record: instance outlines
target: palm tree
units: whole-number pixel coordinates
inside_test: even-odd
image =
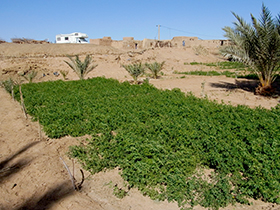
[[[274,19],[267,7],[266,8],[263,3],[262,7],[262,11],[259,21],[251,14],[252,25],[245,22],[243,18],[234,13],[233,14],[237,20],[234,24],[235,28],[225,27],[222,29],[226,32],[225,36],[231,40],[232,44],[221,49],[221,53],[228,58],[242,62],[247,65],[250,66],[257,75],[260,81],[259,85],[254,93],[264,95],[271,95],[275,91],[272,86],[272,84],[276,78],[280,65],[280,15]]]
[[[34,70],[33,70],[29,72],[25,75],[22,76],[30,83],[32,83],[33,79],[35,78],[38,72]]]
[[[88,54],[86,57],[83,63],[81,60],[80,60],[78,55],[75,55],[75,59],[74,60],[71,56],[67,55],[71,62],[65,61],[74,71],[78,76],[81,80],[83,80],[85,76],[95,68],[99,65],[93,65],[92,56],[91,58]]]
[[[134,83],[138,83],[137,82],[138,77],[142,75],[143,73],[144,75],[145,67],[140,61],[140,63],[136,63],[127,65],[122,65],[126,70],[133,78],[134,79]]]
[[[163,68],[163,66],[165,62],[164,61],[160,63],[156,62],[152,63],[151,64],[147,63],[145,65],[151,72],[153,76],[153,78],[156,78],[154,79],[158,78],[158,74]]]

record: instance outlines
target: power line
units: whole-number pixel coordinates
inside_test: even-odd
[[[161,25],[160,24],[161,27],[166,28],[170,30],[181,32],[189,34],[197,35],[202,36],[208,37],[212,37],[212,38],[216,36],[210,36],[208,35],[195,33],[186,31],[173,28]],[[203,39],[201,38],[197,37],[200,39]]]

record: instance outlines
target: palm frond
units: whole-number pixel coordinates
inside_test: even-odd
[[[158,78],[158,75],[161,70],[162,70],[165,63],[165,61],[164,61],[160,63],[156,62],[152,63],[151,64],[147,63],[145,65],[151,72],[153,76],[153,78],[156,78],[154,79]]]
[[[144,75],[145,67],[140,61],[140,63],[136,63],[127,65],[122,65],[123,69],[124,67],[125,69],[133,78],[135,83],[137,82],[138,77],[142,75],[143,73]]]
[[[244,63],[250,66],[253,70],[259,77],[261,86],[271,86],[276,77],[277,71],[279,69],[280,59],[280,15],[274,19],[271,14],[267,7],[265,7],[263,3],[262,10],[259,21],[251,13],[251,18],[252,24],[247,23],[244,19],[233,12],[233,14],[237,20],[234,24],[234,28],[224,27],[225,35],[232,43],[232,45],[223,47],[220,51],[222,55],[228,58],[231,58]]]
[[[80,60],[78,55],[75,55],[75,59],[74,60],[71,56],[67,55],[67,56],[70,60],[70,62],[66,61],[65,60],[66,65],[67,63],[71,69],[77,74],[80,79],[84,79],[85,76],[95,68],[99,65],[95,64],[93,64],[92,57],[89,56],[91,55],[87,55],[83,62]]]

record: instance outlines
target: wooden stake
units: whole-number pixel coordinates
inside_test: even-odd
[[[27,120],[28,117],[27,116],[26,109],[24,104],[23,93],[22,95],[21,85],[19,85],[19,89],[21,102],[23,113],[24,111],[24,115]]]
[[[38,119],[38,128],[39,138],[41,141],[42,136],[40,123],[39,116]]]

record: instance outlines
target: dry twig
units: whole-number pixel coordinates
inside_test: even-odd
[[[80,171],[82,175],[82,180],[81,182],[76,184],[76,180],[74,176],[74,161],[72,161],[73,165],[73,176],[70,171],[70,170],[63,159],[62,158],[61,156],[60,158],[62,161],[64,165],[67,170],[71,180],[74,190],[78,191],[79,190],[80,190],[84,181],[84,174],[82,170],[80,168]]]

